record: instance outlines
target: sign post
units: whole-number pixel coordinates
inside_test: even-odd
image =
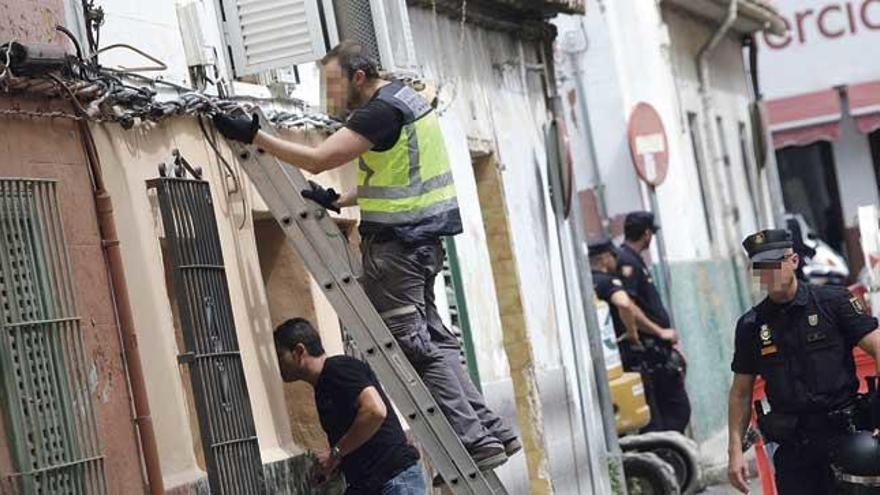
[[[650,208],[655,216],[655,222],[659,222],[659,204],[657,200],[656,189],[665,179],[668,171],[669,159],[668,139],[660,115],[652,105],[640,101],[631,112],[628,123],[628,134],[629,146],[633,163],[637,174],[648,186],[650,201]],[[670,272],[666,256],[664,230],[655,233],[662,279],[662,288],[668,308],[671,322],[674,327],[674,316],[671,297],[671,283]]]

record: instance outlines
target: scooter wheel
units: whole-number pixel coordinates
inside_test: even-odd
[[[680,491],[674,468],[654,453],[648,452],[623,453],[623,465],[627,486],[627,494],[632,495],[679,495]]]

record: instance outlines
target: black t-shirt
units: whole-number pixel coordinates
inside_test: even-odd
[[[640,254],[636,252],[626,244],[620,247],[618,257],[618,271],[629,295],[650,320],[662,327],[667,329],[670,325],[670,319],[651,275]]]
[[[397,92],[403,87],[404,83],[400,81],[394,81],[378,89],[365,105],[351,113],[345,125],[349,129],[363,136],[373,144],[373,151],[386,151],[392,148],[399,138],[403,126],[404,118],[403,112],[388,103],[377,98],[380,92],[386,91]]]
[[[608,303],[614,326],[615,333],[618,337],[626,333],[626,329],[620,318],[618,309],[611,301],[613,294],[619,291],[626,291],[623,282],[614,274],[596,271],[592,271],[593,282],[597,297]]]
[[[736,328],[734,353],[731,368],[734,373],[762,376],[767,383],[767,391],[772,407],[797,412],[823,410],[844,404],[857,392],[858,384],[851,349],[867,334],[877,327],[877,320],[867,313],[859,300],[842,287],[816,286],[800,283],[794,300],[785,304],[777,304],[767,298],[740,318]]]
[[[315,387],[315,399],[322,427],[327,435],[330,445],[335,445],[348,430],[356,417],[358,396],[366,388],[372,386],[378,391],[387,409],[387,416],[378,431],[362,446],[342,459],[342,469],[350,488],[350,493],[378,493],[380,486],[400,472],[414,464],[419,458],[418,452],[407,440],[392,406],[373,371],[367,364],[348,356],[334,356],[326,359],[323,369]]]

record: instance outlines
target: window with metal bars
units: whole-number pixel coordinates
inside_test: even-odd
[[[16,472],[9,475],[3,482],[22,494],[102,494],[107,492],[101,449],[99,444],[93,407],[86,380],[86,363],[80,321],[77,312],[70,265],[60,214],[56,181],[34,179],[0,179],[0,375],[5,421]]]
[[[205,180],[176,177],[163,177],[146,182],[148,187],[156,189],[166,242],[169,248],[174,288],[186,352],[177,358],[188,367],[211,494],[228,494],[243,495],[264,493],[264,484],[259,447],[237,338],[221,244],[209,184]]]

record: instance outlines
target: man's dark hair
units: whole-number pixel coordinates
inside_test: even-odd
[[[642,238],[645,232],[649,230],[654,230],[651,227],[640,224],[632,224],[628,225],[625,225],[624,230],[625,239],[628,241],[637,241]]]
[[[367,79],[375,79],[379,78],[378,66],[376,62],[369,54],[365,47],[359,43],[351,41],[343,41],[332,49],[321,59],[320,64],[325,65],[335,58],[350,80],[357,70],[362,70],[365,74]]]
[[[276,349],[287,349],[291,350],[298,344],[302,344],[310,356],[315,357],[319,357],[325,353],[319,334],[309,321],[303,318],[292,318],[279,325],[275,330],[273,334]]]

